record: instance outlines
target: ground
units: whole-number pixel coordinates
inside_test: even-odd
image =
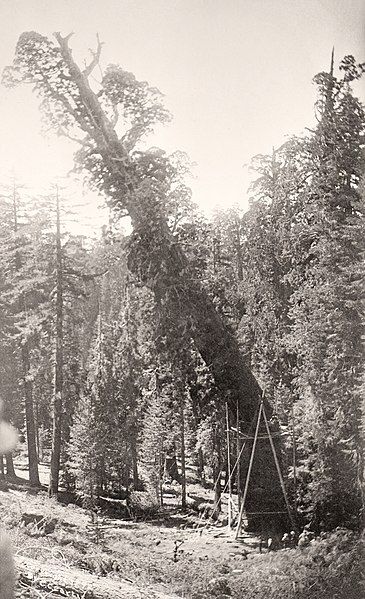
[[[177,507],[172,489],[165,499],[167,504],[164,514],[156,515],[149,521],[137,521],[132,518],[118,518],[103,514],[94,517],[89,511],[70,503],[66,505],[49,498],[45,490],[36,492],[28,487],[19,479],[17,483],[2,487],[0,491],[0,506],[3,524],[11,537],[18,565],[22,568],[17,593],[17,597],[44,598],[66,596],[94,598],[98,596],[91,593],[81,594],[62,589],[60,585],[45,589],[39,588],[36,571],[28,575],[24,574],[24,560],[35,560],[39,567],[67,573],[90,580],[126,583],[126,589],[132,589],[132,595],[118,593],[118,597],[164,597],[178,596],[187,599],[206,599],[231,596],[235,599],[306,598],[333,598],[360,599],[361,595],[351,593],[345,579],[341,574],[341,593],[333,594],[329,585],[337,584],[339,568],[350,568],[355,581],[353,587],[357,593],[357,572],[352,564],[358,559],[351,554],[355,542],[352,537],[346,546],[347,554],[352,555],[351,562],[337,562],[330,582],[323,582],[322,567],[332,571],[332,561],[328,562],[327,556],[338,556],[337,545],[351,534],[345,531],[333,545],[334,549],[322,548],[324,541],[318,543],[318,548],[280,550],[269,554],[265,551],[260,556],[257,537],[249,536],[238,542],[222,523],[214,524],[191,510],[184,513]],[[189,486],[189,494],[202,496],[207,500],[211,499],[211,491],[196,485]],[[42,466],[42,480],[47,474],[47,468]]]

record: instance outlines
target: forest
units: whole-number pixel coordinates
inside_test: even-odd
[[[354,597],[361,597],[359,539],[364,513],[363,458],[363,307],[365,111],[352,89],[365,71],[365,65],[349,55],[313,77],[318,96],[314,109],[316,125],[300,136],[293,136],[270,154],[253,156],[251,167],[256,174],[247,211],[238,206],[218,209],[208,218],[195,204],[189,187],[190,159],[181,151],[168,155],[162,148],[146,148],[144,141],[154,127],[171,119],[159,91],[116,64],[106,68],[101,79],[95,75],[102,49],[99,41],[89,64],[78,66],[71,51],[72,38],[55,34],[55,41],[30,31],[20,36],[13,64],[3,72],[3,84],[10,88],[24,84],[37,96],[46,128],[76,142],[75,173],[108,207],[109,220],[97,240],[75,232],[70,224],[78,199],[70,196],[57,180],[47,195],[30,195],[26,183],[13,177],[0,182],[0,366],[2,417],[20,433],[17,448],[0,457],[0,476],[4,487],[31,490],[56,507],[67,502],[90,514],[94,533],[105,511],[119,509],[135,521],[152,521],[170,512],[169,497],[174,495],[180,516],[198,511],[197,488],[211,493],[200,509],[200,520],[235,528],[241,506],[245,533],[266,538],[307,527],[317,539],[307,550],[311,564],[327,568],[333,579],[312,582],[307,562],[300,565],[305,574],[301,583],[262,589],[243,594],[243,586],[198,588],[180,597]],[[345,557],[331,569],[326,554],[333,556],[342,542]],[[290,561],[294,572],[303,557]],[[183,592],[171,583],[169,591]]]

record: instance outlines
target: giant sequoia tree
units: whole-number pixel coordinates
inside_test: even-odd
[[[138,145],[142,137],[151,130],[156,123],[167,121],[170,117],[161,102],[159,92],[144,82],[138,82],[135,77],[118,66],[109,66],[96,90],[91,87],[89,77],[98,62],[101,48],[100,43],[89,64],[82,71],[74,60],[68,43],[70,35],[63,39],[59,33],[55,34],[57,44],[33,31],[21,35],[17,45],[14,64],[4,72],[4,82],[10,85],[20,82],[31,83],[41,102],[41,108],[46,119],[56,132],[76,140],[82,145],[75,158],[81,171],[86,172],[91,185],[107,196],[110,205],[118,211],[130,215],[133,228],[130,245],[129,268],[150,288],[161,305],[173,301],[187,322],[195,343],[206,364],[210,366],[223,400],[227,400],[235,416],[238,401],[243,422],[248,426],[255,417],[262,390],[242,359],[236,340],[222,321],[208,297],[192,274],[189,262],[169,227],[171,198],[178,188],[176,170],[162,152],[154,150],[141,152]],[[261,507],[269,511],[275,508],[281,494],[270,455],[263,443],[256,462],[256,472],[260,474],[258,484],[253,488],[247,505],[251,506],[260,498]]]

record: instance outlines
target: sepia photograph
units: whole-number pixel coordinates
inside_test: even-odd
[[[365,0],[0,0],[0,409],[0,599],[365,599],[364,477],[365,407],[364,361],[365,319]]]

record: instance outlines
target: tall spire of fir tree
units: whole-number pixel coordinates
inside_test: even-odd
[[[333,78],[334,68],[334,47],[333,45],[331,56],[330,73],[329,73],[332,79]]]
[[[324,115],[328,117],[331,112],[333,108],[333,98],[334,76],[334,46],[332,49],[331,57],[330,68],[327,87],[326,94],[326,98]]]

